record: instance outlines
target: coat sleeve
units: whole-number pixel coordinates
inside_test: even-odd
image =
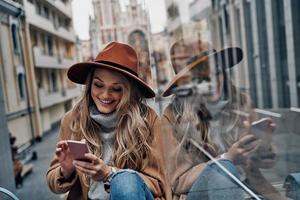
[[[73,173],[69,178],[65,179],[60,170],[61,167],[59,162],[56,156],[55,155],[52,161],[51,161],[49,169],[48,169],[46,177],[47,177],[47,181],[48,185],[52,192],[57,193],[63,193],[68,192],[78,179],[76,172]],[[70,112],[67,112],[61,121],[61,124],[59,134],[59,141],[62,140],[70,139],[71,137],[71,133],[68,127],[70,123]],[[54,149],[55,151],[55,146]]]
[[[162,135],[160,124],[160,120],[156,114],[152,111],[150,122],[151,128],[152,134],[153,132],[154,137],[151,148],[152,148],[152,154],[157,162],[152,162],[144,169],[139,172],[140,176],[141,176],[152,193],[156,199],[171,199],[171,194],[170,189],[167,183],[165,170],[165,166],[162,149],[162,139],[161,135]]]

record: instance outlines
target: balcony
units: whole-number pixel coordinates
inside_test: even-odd
[[[69,89],[63,90],[65,91],[60,91],[52,93],[50,93],[44,89],[39,89],[39,100],[40,108],[43,109],[52,106],[56,104],[62,103],[64,102],[72,99],[79,96],[81,94],[81,90],[80,87],[74,87],[76,88]]]
[[[37,14],[34,5],[26,1],[24,1],[24,6],[26,14],[26,18],[29,24],[30,24],[36,27],[44,30],[52,34],[64,39],[68,41],[75,42],[76,40],[75,34],[74,33],[73,28],[71,28],[68,30],[62,27],[55,27],[53,22]],[[59,0],[54,0],[57,1]]]
[[[62,13],[67,16],[67,17],[72,18],[72,14],[71,1],[70,1],[66,4],[64,3],[60,0],[46,0],[47,2],[57,9]]]
[[[35,67],[44,68],[49,68],[64,69],[68,69],[72,64],[76,63],[76,62],[75,58],[65,58],[61,56],[55,56],[45,55],[39,47],[35,47],[33,48],[33,52]]]

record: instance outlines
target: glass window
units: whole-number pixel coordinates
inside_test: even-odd
[[[11,27],[12,40],[13,44],[13,48],[15,53],[19,53],[20,52],[19,39],[18,26],[16,24],[12,24]]]
[[[25,78],[25,74],[21,73],[19,73],[18,76],[18,82],[19,94],[21,99],[25,99],[26,97],[26,87]]]

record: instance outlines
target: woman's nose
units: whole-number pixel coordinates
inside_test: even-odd
[[[104,90],[101,95],[103,97],[109,97],[111,94],[111,90],[109,89],[104,89]]]

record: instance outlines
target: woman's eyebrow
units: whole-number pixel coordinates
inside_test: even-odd
[[[102,82],[104,82],[101,78],[97,77],[94,77],[94,79],[96,79]]]
[[[111,83],[114,85],[123,84],[123,82],[113,82],[115,83]],[[104,83],[104,82],[101,78],[97,77],[94,77],[94,79],[96,79]]]

